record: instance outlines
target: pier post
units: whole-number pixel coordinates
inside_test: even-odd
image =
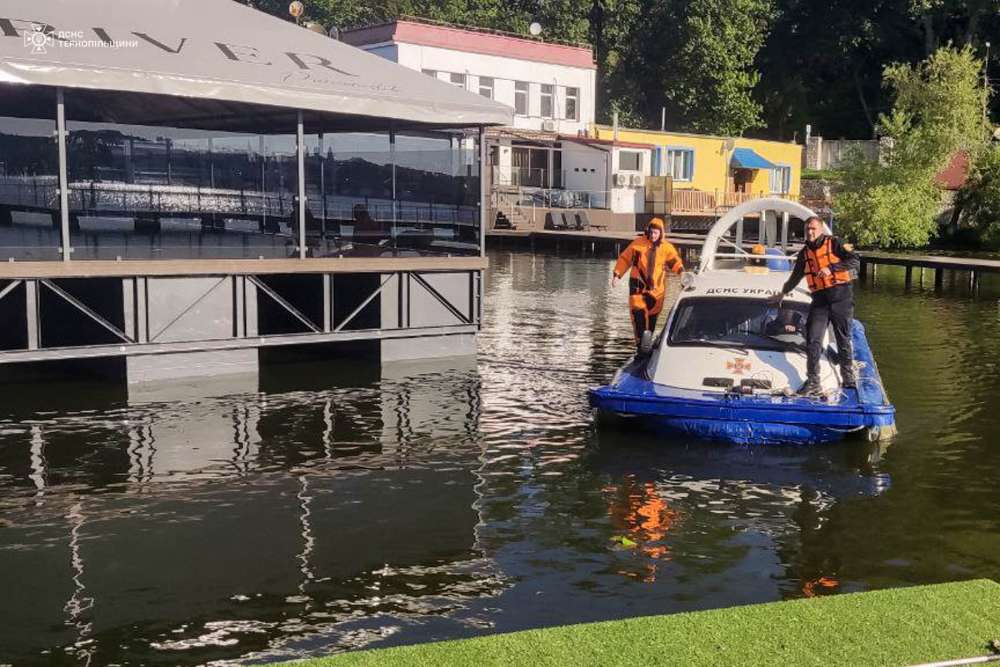
[[[27,347],[30,351],[39,349],[40,343],[39,315],[38,300],[38,281],[34,280],[27,280],[24,282],[25,288],[26,322],[27,328]]]
[[[912,286],[912,275],[913,271],[912,266],[905,266],[905,288],[909,290]]]
[[[944,269],[939,267],[935,269],[934,287],[936,291],[940,291],[943,287],[943,273]]]
[[[863,257],[860,262],[859,277],[860,281],[864,284],[867,280],[867,274],[868,262]]]
[[[69,207],[68,200],[69,191],[68,186],[68,161],[66,148],[68,135],[66,127],[64,96],[64,90],[60,86],[57,90],[57,126],[59,177],[60,217],[61,249],[61,256],[63,261],[70,261],[71,257]]]
[[[298,218],[297,222],[298,228],[298,257],[303,260],[306,256],[306,215],[305,160],[304,131],[303,114],[300,109],[297,113],[297,155],[298,177]]]

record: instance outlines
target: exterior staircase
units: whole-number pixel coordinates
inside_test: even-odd
[[[491,229],[532,229],[534,225],[529,217],[523,213],[517,203],[516,194],[499,191],[494,191],[492,199],[491,214]]]

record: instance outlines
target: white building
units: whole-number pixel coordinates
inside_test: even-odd
[[[495,193],[517,189],[519,198],[526,192],[550,206],[604,209],[612,213],[631,214],[643,212],[643,178],[650,173],[651,161],[649,147],[586,139],[595,121],[596,67],[592,48],[587,45],[548,42],[507,33],[412,19],[400,20],[341,32],[341,40],[402,65],[514,108],[513,126],[489,130],[490,186]]]
[[[342,41],[512,107],[515,111],[514,128],[553,133],[576,134],[594,124],[596,69],[592,50],[589,46],[546,42],[499,32],[407,19],[346,31],[341,34]]]

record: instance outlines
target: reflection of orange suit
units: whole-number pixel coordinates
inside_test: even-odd
[[[629,305],[637,344],[641,339],[644,330],[655,330],[656,318],[663,308],[666,291],[666,271],[681,274],[684,268],[683,264],[674,246],[665,239],[664,223],[658,218],[654,218],[647,227],[646,234],[632,242],[620,255],[613,270],[615,276],[621,278],[629,269],[629,288],[630,292]],[[660,229],[660,240],[654,244],[650,239],[650,231],[654,228]]]
[[[606,488],[605,491],[611,494],[608,499],[608,512],[613,525],[619,530],[623,530],[636,545],[637,551],[652,559],[665,559],[669,550],[667,546],[657,543],[662,542],[678,517],[676,513],[659,494],[654,484],[650,482],[638,483],[629,475],[620,486]],[[643,577],[646,582],[655,580],[656,566],[649,564]]]

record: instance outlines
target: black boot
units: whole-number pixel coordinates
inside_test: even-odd
[[[845,389],[852,388],[857,389],[857,384],[856,375],[853,362],[841,363],[841,386]]]
[[[652,335],[652,331],[646,329],[641,336],[639,346],[639,354],[643,356],[649,355],[652,350],[653,342]]]
[[[818,378],[810,376],[806,381],[799,389],[796,393],[800,396],[817,396],[821,395],[823,391]]]
[[[845,389],[850,388],[857,388],[857,383],[853,353],[853,346],[847,345],[839,357],[839,363],[841,374],[841,387]]]

